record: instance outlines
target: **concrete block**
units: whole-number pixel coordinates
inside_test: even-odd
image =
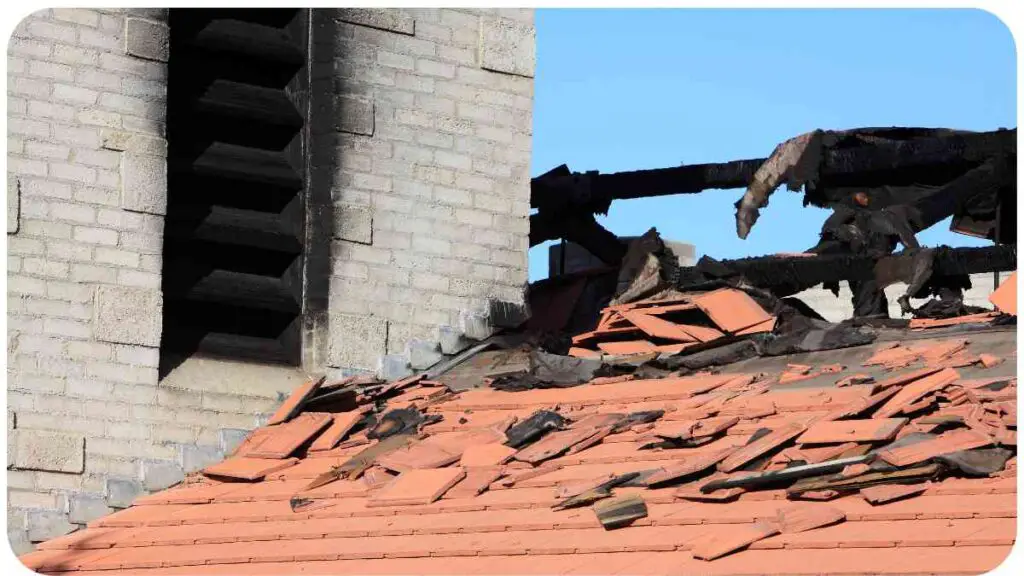
[[[411,339],[406,343],[405,350],[405,355],[408,359],[410,367],[415,370],[423,370],[432,366],[443,359],[438,342],[420,339]]]
[[[114,511],[107,504],[104,498],[99,496],[84,494],[76,494],[71,496],[70,501],[70,509],[69,518],[70,522],[77,524],[85,524],[91,521],[109,514]]]
[[[220,446],[220,451],[225,455],[231,455],[239,445],[243,442],[250,432],[242,429],[233,429],[225,428],[218,431]]]
[[[376,370],[378,357],[385,355],[388,323],[382,316],[331,314],[329,320],[330,343],[328,357],[330,366],[364,370]],[[342,293],[339,297],[346,297]]]
[[[28,539],[32,542],[40,542],[48,540],[74,532],[78,527],[68,521],[68,515],[63,512],[40,510],[33,510],[28,513],[27,520]]]
[[[491,323],[487,314],[465,310],[459,313],[460,328],[465,337],[475,341],[483,340],[491,336],[495,332],[495,328]]]
[[[16,413],[12,411],[7,411],[7,430],[10,431],[16,429],[16,424],[17,418]]]
[[[392,381],[404,378],[414,374],[409,364],[409,360],[405,355],[393,354],[380,356],[378,363],[377,376],[387,381]]]
[[[25,525],[25,519],[23,514],[19,514],[16,518],[12,516],[11,510],[8,513],[8,524],[7,531],[8,541],[15,555],[19,556],[33,551],[34,547],[28,538],[28,534]]]
[[[81,474],[84,470],[84,436],[22,429],[17,431],[15,439],[14,467],[21,469],[26,469]]]
[[[364,244],[372,244],[373,213],[371,209],[363,206],[341,205],[335,207],[335,216],[334,237],[344,240]]]
[[[111,506],[117,508],[128,508],[136,498],[143,494],[144,490],[142,484],[136,480],[121,479],[115,478],[107,478],[106,485],[107,503]]]
[[[157,491],[165,489],[183,480],[184,478],[184,472],[181,466],[173,462],[144,460],[141,464],[143,487],[149,491]]]
[[[350,8],[338,9],[337,18],[341,21],[406,35],[414,35],[415,29],[415,21],[413,17],[402,10],[396,9]]]
[[[481,67],[487,70],[528,77],[534,77],[536,55],[535,30],[532,26],[508,19],[491,16],[481,17],[479,50]]]
[[[20,182],[15,175],[9,173],[7,177],[7,234],[16,234],[20,226],[20,212],[21,208],[20,201]]]
[[[441,352],[446,355],[454,355],[471,346],[471,341],[465,337],[462,331],[456,328],[448,326],[439,326],[439,340]]]
[[[93,329],[96,339],[101,341],[125,344],[143,345],[154,347],[159,346],[162,323],[162,294],[155,290],[109,286],[99,286],[95,291]]]
[[[190,473],[220,462],[224,459],[224,454],[218,447],[187,445],[183,445],[181,449],[182,466],[185,473]]]
[[[375,108],[373,100],[357,96],[341,95],[335,99],[335,107],[334,114],[336,130],[353,134],[370,136],[374,135],[374,112]]]
[[[163,157],[167,152],[167,144],[165,139],[146,134],[113,129],[105,128],[101,130],[101,145],[104,149],[143,155]]]
[[[160,215],[166,215],[167,199],[167,163],[166,158],[159,156],[124,152],[121,164],[121,206],[126,210],[137,212]]]
[[[530,316],[528,308],[525,304],[516,303],[493,299],[488,300],[489,312],[489,321],[494,326],[502,328],[515,328],[524,323]]]
[[[139,58],[164,62],[168,61],[169,49],[169,27],[162,23],[139,18],[127,17],[125,23],[125,53]]]

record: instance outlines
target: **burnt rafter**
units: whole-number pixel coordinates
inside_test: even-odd
[[[168,208],[165,237],[163,283],[165,309],[162,357],[181,358],[196,353],[295,364],[300,362],[303,303],[303,268],[305,256],[305,138],[308,91],[307,52],[308,11],[297,9],[172,9],[168,88]]]
[[[579,243],[607,263],[617,266],[623,251],[612,249],[614,236],[593,219],[594,214],[605,214],[614,200],[701,192],[706,190],[748,188],[737,204],[737,233],[745,238],[769,197],[782,183],[795,190],[803,188],[805,204],[867,212],[882,212],[901,240],[914,247],[913,235],[953,215],[953,230],[1003,243],[1016,243],[1016,223],[1012,216],[1016,205],[1016,129],[979,132],[922,128],[867,128],[844,131],[815,131],[787,141],[766,158],[606,174],[595,172],[573,173],[565,164],[531,180],[531,206],[538,210],[531,218],[530,245],[562,237]]]

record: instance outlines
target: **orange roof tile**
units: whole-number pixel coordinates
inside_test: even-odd
[[[258,480],[270,474],[295,465],[299,461],[296,457],[282,460],[245,457],[233,457],[216,464],[205,468],[202,473],[213,476],[227,477],[248,480]]]
[[[1002,281],[999,286],[989,297],[989,301],[1002,312],[1016,316],[1016,292],[1016,272],[1013,272],[1006,280]]]
[[[693,299],[694,304],[709,316],[716,325],[726,332],[733,333],[771,321],[772,317],[751,298],[745,293],[739,290],[724,288],[698,296]]]
[[[742,574],[984,572],[998,565],[1014,545],[1016,513],[1016,456],[993,478],[953,478],[910,485],[885,484],[841,491],[821,489],[790,501],[784,488],[731,488],[704,494],[700,488],[711,479],[746,477],[764,470],[862,455],[891,437],[883,410],[903,413],[915,403],[930,403],[928,416],[953,415],[982,429],[955,427],[936,439],[878,452],[882,457],[917,466],[939,452],[992,443],[992,434],[1016,422],[1015,379],[958,380],[943,387],[941,363],[983,349],[927,339],[892,349],[928,366],[863,385],[840,387],[829,383],[788,390],[776,383],[778,374],[725,374],[607,381],[603,385],[516,392],[478,389],[440,397],[423,411],[443,419],[422,429],[417,451],[457,455],[458,462],[415,462],[443,466],[390,474],[377,463],[356,480],[339,479],[309,491],[305,485],[368,447],[338,445],[341,413],[328,428],[311,433],[288,459],[270,459],[275,465],[294,464],[251,482],[203,480],[139,498],[133,507],[96,520],[88,528],[46,543],[20,560],[42,572],[121,571],[138,574],[415,573],[419,574],[690,573]],[[569,494],[629,472],[642,473],[637,481],[613,488],[614,497],[640,496],[649,514],[626,527],[606,531],[587,507],[558,510],[551,507]],[[526,462],[503,463],[516,451],[503,445],[502,429],[540,409],[556,409],[571,421],[566,432],[552,432],[521,453],[559,451],[536,467]],[[210,469],[236,466],[284,430],[303,427],[309,417],[304,413],[289,422],[257,429],[234,457]],[[642,410],[664,410],[663,416],[642,431],[609,429],[621,416]],[[709,443],[685,448],[643,449],[653,434],[711,438]],[[892,421],[907,421],[902,430],[923,429],[929,419],[911,412]],[[748,445],[749,437],[763,427],[774,431]],[[414,389],[386,402],[403,402],[421,393]],[[292,497],[308,498],[310,503],[292,510]],[[832,379],[841,380],[854,371],[842,370]]]

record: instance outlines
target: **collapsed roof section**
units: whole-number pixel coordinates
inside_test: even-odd
[[[337,382],[312,381],[296,390],[265,426],[253,432],[232,456],[173,488],[137,499],[134,506],[92,522],[88,528],[44,543],[20,561],[42,573],[89,572],[148,574],[426,573],[507,574],[629,573],[633,574],[984,573],[1007,557],[1016,538],[1016,383],[1012,363],[1000,360],[1015,353],[1014,334],[1003,327],[951,338],[942,327],[895,335],[898,341],[797,357],[740,360],[658,373],[634,348],[641,337],[674,358],[674,347],[718,346],[763,334],[787,319],[743,291],[732,288],[617,304],[602,311],[601,329],[577,339],[579,359],[532,351],[525,364],[511,359],[475,363],[473,385],[462,391],[422,375],[388,383],[352,378]],[[991,298],[1007,315],[1016,311],[1012,291],[1004,288]]]
[[[682,268],[670,274],[681,287],[696,287],[710,277],[737,276],[780,297],[820,284],[836,290],[839,281],[850,281],[856,297],[855,316],[887,315],[882,287],[899,281],[911,286],[900,305],[909,314],[909,298],[943,293],[953,297],[964,287],[965,274],[1016,269],[1016,129],[981,132],[918,128],[868,128],[844,131],[813,131],[780,144],[769,158],[610,174],[573,173],[563,164],[532,181],[531,205],[538,210],[531,218],[531,245],[560,237],[581,245],[613,267],[624,266],[629,247],[597,222],[593,215],[607,212],[613,200],[747,187],[737,204],[737,234],[745,239],[772,193],[781,185],[804,192],[804,203],[833,209],[817,244],[798,257],[764,257],[725,262],[706,260],[694,268]],[[994,241],[995,248],[922,250],[915,235],[952,215],[954,231]],[[901,256],[888,256],[901,244],[906,250]]]

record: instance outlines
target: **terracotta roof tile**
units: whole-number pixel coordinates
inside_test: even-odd
[[[293,391],[292,393],[270,418],[267,423],[268,426],[284,423],[293,417],[302,404],[308,400],[320,387],[325,380],[321,378],[316,380],[311,380],[305,383]]]
[[[654,316],[648,315],[640,311],[629,311],[623,313],[624,317],[631,323],[639,328],[647,335],[656,338],[660,338],[685,342],[692,342],[697,339],[690,335],[677,325],[673,323]]]
[[[428,504],[438,499],[449,489],[465,477],[465,471],[461,468],[410,470],[401,474],[387,486],[379,492],[372,496],[368,504],[372,506],[397,506],[421,504]]]
[[[764,311],[756,302],[745,293],[738,290],[725,288],[694,297],[693,302],[714,321],[717,326],[728,332],[736,332],[771,320],[771,316]]]
[[[1002,312],[1016,316],[1016,295],[1017,291],[1016,286],[1016,270],[1011,275],[1001,282],[998,288],[990,295],[989,299],[992,304]]]
[[[299,462],[298,458],[276,459],[268,459],[248,457],[233,457],[208,467],[203,470],[204,475],[226,477],[248,480],[257,480],[271,474],[292,466]]]
[[[936,456],[962,450],[967,450],[987,446],[992,443],[992,438],[987,435],[971,430],[956,430],[944,434],[932,439],[896,448],[889,448],[883,449],[878,452],[879,457],[892,465],[902,467],[922,462]]]
[[[789,500],[784,487],[739,488],[703,493],[700,487],[713,479],[746,477],[751,463],[768,470],[859,455],[892,437],[880,409],[931,402],[936,408],[927,416],[956,416],[986,432],[957,428],[931,441],[879,453],[910,461],[980,442],[1015,422],[1015,386],[1008,377],[978,381],[962,380],[921,393],[921,381],[937,375],[940,363],[966,361],[979,350],[955,340],[924,340],[893,349],[933,368],[895,375],[876,383],[839,387],[829,384],[785,390],[775,384],[778,374],[728,374],[608,381],[600,385],[510,393],[482,388],[444,397],[411,383],[387,404],[438,400],[424,410],[443,419],[423,429],[418,451],[456,455],[461,461],[393,476],[377,465],[357,480],[340,479],[305,492],[308,482],[365,449],[367,445],[311,450],[340,427],[337,421],[317,438],[309,436],[293,454],[300,461],[254,482],[216,482],[208,479],[138,499],[140,504],[92,523],[90,528],[47,543],[24,560],[56,570],[121,570],[140,574],[435,573],[817,574],[843,572],[984,572],[1002,560],[1013,544],[1016,513],[1016,457],[993,478],[954,478],[911,485],[884,484],[843,491],[819,490]],[[627,472],[641,472],[641,483],[613,488],[613,497],[640,496],[649,514],[628,527],[605,531],[590,508],[551,509],[562,497]],[[501,465],[515,451],[502,445],[508,422],[553,407],[570,419],[568,430],[547,435],[548,447],[560,453],[537,465],[516,461]],[[647,430],[610,432],[610,426],[623,415],[642,410],[665,410]],[[641,449],[659,434],[712,441],[693,448]],[[294,422],[258,429],[240,453],[258,446]],[[929,429],[939,424],[915,413],[892,421],[910,420],[899,431]],[[831,358],[821,356],[807,373],[824,372]],[[749,437],[763,427],[774,431],[746,446]],[[293,510],[289,502],[295,495],[311,501]],[[973,435],[967,443],[948,441],[954,434]],[[544,453],[544,440],[527,447]],[[777,525],[784,533],[763,537]],[[862,471],[862,465],[844,468],[844,472]]]
[[[366,410],[354,410],[349,412],[334,414],[332,423],[314,442],[310,447],[310,451],[326,451],[334,448],[359,421],[363,416]]]
[[[268,427],[271,432],[264,436],[261,441],[246,450],[245,455],[254,458],[286,458],[308,440],[331,423],[333,415],[321,413],[311,413],[307,412],[299,415],[286,423]]]
[[[655,351],[655,345],[648,341],[644,340],[633,340],[631,341],[605,342],[598,343],[597,346],[604,352],[608,354],[621,355],[627,355],[638,354]]]

